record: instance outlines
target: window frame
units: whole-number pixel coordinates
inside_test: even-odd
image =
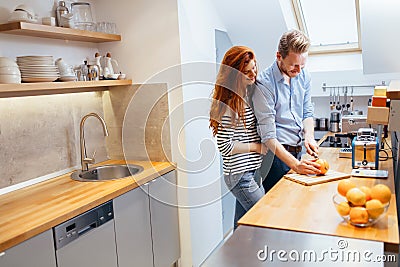
[[[357,31],[357,35],[358,40],[357,44],[338,44],[332,45],[316,46],[314,45],[310,46],[309,53],[310,55],[315,54],[343,53],[356,52],[361,53],[362,49],[361,39],[360,18],[359,0],[355,0],[356,15]],[[309,35],[308,32],[303,14],[300,7],[300,0],[291,0],[292,6],[294,13],[298,29]]]

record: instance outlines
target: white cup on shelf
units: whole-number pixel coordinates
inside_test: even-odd
[[[55,26],[56,22],[55,24],[55,17],[43,17],[42,20],[42,24],[45,25],[51,26]]]

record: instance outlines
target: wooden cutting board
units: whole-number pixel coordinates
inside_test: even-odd
[[[337,171],[329,170],[326,174],[321,176],[313,175],[306,175],[294,173],[284,175],[285,178],[292,181],[308,186],[318,184],[332,181],[347,178],[351,176],[351,174],[342,173]]]

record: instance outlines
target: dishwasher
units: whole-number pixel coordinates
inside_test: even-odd
[[[56,254],[57,266],[60,267],[117,267],[117,256],[115,236],[114,225],[114,218],[113,205],[112,200],[54,227],[53,230]]]

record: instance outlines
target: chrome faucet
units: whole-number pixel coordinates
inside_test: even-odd
[[[88,165],[91,164],[95,163],[95,158],[94,158],[96,151],[94,153],[92,157],[88,158],[86,154],[86,150],[84,134],[84,124],[87,118],[92,116],[97,118],[101,123],[103,128],[104,136],[109,136],[107,128],[105,121],[97,114],[95,113],[89,113],[83,117],[80,123],[80,143],[81,161],[82,171],[87,171],[88,169]]]

